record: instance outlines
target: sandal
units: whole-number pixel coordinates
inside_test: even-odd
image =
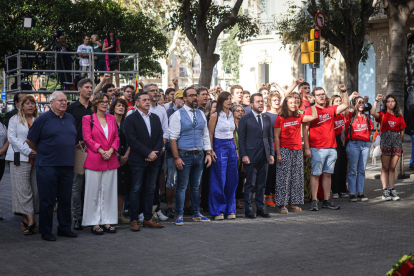
[[[23,232],[27,229],[28,225],[28,224],[23,221],[21,223],[21,231]]]
[[[235,208],[240,209],[244,209],[244,204],[243,206],[242,200],[238,200],[237,203],[237,207]]]
[[[292,207],[288,209],[290,210],[288,211],[297,212],[302,212],[302,209],[300,207],[296,206],[293,208]]]
[[[100,227],[96,227],[94,230],[94,227],[91,227],[91,233],[95,234],[96,235],[103,235],[104,233],[103,229]]]
[[[24,232],[24,235],[29,235],[36,234],[37,232],[37,226],[35,222],[33,225],[27,226],[27,227]]]
[[[220,215],[214,216],[214,220],[224,220],[224,215],[222,214]]]
[[[108,226],[110,227],[102,226],[104,232],[109,233],[116,233],[116,230],[114,226]]]
[[[278,212],[282,214],[288,214],[288,209],[285,207],[279,207]]]

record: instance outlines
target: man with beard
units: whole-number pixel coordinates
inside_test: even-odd
[[[177,225],[183,225],[183,209],[185,197],[185,192],[189,184],[190,188],[193,213],[193,221],[202,222],[210,221],[208,218],[201,215],[199,210],[200,190],[200,182],[203,170],[204,162],[208,168],[211,164],[211,149],[210,140],[206,117],[202,111],[197,109],[198,103],[196,90],[192,87],[184,89],[183,98],[185,102],[185,106],[173,114],[170,118],[169,133],[172,153],[177,170],[176,207],[177,217],[175,223]],[[207,152],[205,158],[203,150]]]
[[[200,87],[195,91],[197,91],[198,101],[198,106],[197,108],[201,110],[204,114],[205,111],[205,109],[207,102],[208,102],[210,97],[209,98],[208,88],[204,87]]]
[[[85,116],[89,116],[93,114],[92,109],[92,104],[90,100],[92,93],[92,89],[93,85],[92,80],[88,79],[83,79],[78,82],[78,89],[80,98],[72,104],[68,106],[66,112],[70,114],[74,117],[76,124],[76,144],[84,140],[82,130],[82,118]],[[74,176],[72,190],[72,205],[71,203],[72,210],[72,214],[74,222],[74,230],[82,230],[83,228],[81,224],[82,220],[82,212],[83,208],[82,199],[82,193],[85,182],[84,175],[76,174],[75,172]]]

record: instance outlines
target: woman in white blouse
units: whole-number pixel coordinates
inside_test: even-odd
[[[216,220],[222,220],[226,215],[228,219],[236,219],[236,201],[235,194],[238,183],[238,150],[236,146],[235,124],[232,112],[230,111],[232,102],[231,94],[227,92],[223,92],[218,95],[216,113],[212,114],[209,123],[209,128],[211,144],[213,150],[212,154],[213,162],[210,168],[210,181],[209,204],[209,211],[211,216]]]
[[[25,235],[29,235],[37,233],[37,227],[34,218],[34,214],[39,212],[39,200],[34,163],[34,159],[36,155],[35,151],[31,149],[25,141],[30,127],[37,116],[37,111],[36,102],[33,96],[25,96],[22,100],[19,112],[10,119],[8,129],[8,138],[10,145],[7,152],[6,161],[9,161],[12,189],[12,209],[13,213],[22,215],[23,217],[21,228]]]

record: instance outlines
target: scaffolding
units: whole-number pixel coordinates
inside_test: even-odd
[[[6,94],[6,104],[13,104],[13,98],[15,93],[19,93],[34,94],[38,95],[38,103],[43,104],[49,104],[48,96],[55,91],[60,91],[68,95],[73,100],[79,92],[76,88],[72,89],[74,81],[82,78],[80,74],[84,75],[93,80],[93,92],[95,89],[95,76],[101,73],[123,74],[122,79],[134,79],[139,76],[139,66],[138,53],[114,53],[92,52],[87,53],[73,52],[48,51],[20,50],[17,54],[5,56],[4,87]],[[113,55],[119,57],[119,65],[123,61],[133,60],[133,70],[127,71],[101,71],[95,70],[95,57],[101,55]],[[45,89],[38,87],[38,90],[30,83],[32,89],[27,89],[27,86],[21,84],[23,80],[34,74],[39,75],[45,75],[47,80]],[[79,54],[88,55],[88,63],[90,66],[85,70],[76,70],[76,61]],[[63,55],[71,55],[71,68],[65,68]],[[47,84],[52,76],[56,77],[56,86],[52,89],[48,90]],[[70,81],[63,83],[61,78],[65,74],[70,74]],[[56,89],[60,82],[62,89]],[[11,84],[12,79],[14,80],[14,88]],[[41,101],[42,97],[46,100]],[[76,55],[75,59],[72,58]]]

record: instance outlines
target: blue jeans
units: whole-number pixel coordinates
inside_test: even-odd
[[[363,190],[365,178],[365,171],[368,157],[370,148],[369,146],[369,142],[363,141],[349,141],[346,150],[348,158],[349,167],[348,178],[348,182],[349,194],[363,193]]]
[[[144,220],[150,220],[152,217],[152,209],[154,197],[154,193],[156,185],[156,181],[159,169],[159,167],[149,165],[145,167],[131,166],[133,178],[131,190],[130,195],[130,204],[129,211],[131,222],[138,219],[138,210],[140,205],[139,203],[141,190],[142,190],[144,175],[145,173],[145,201],[143,213],[144,213]]]
[[[412,136],[411,134],[412,149],[411,157],[410,162],[410,166],[414,166],[414,133]]]
[[[177,169],[174,162],[174,158],[168,158],[167,161],[167,169],[168,167],[167,174],[166,187],[169,189],[174,189],[176,188],[177,176]]]
[[[199,214],[200,188],[200,182],[203,170],[204,160],[204,155],[203,150],[196,154],[179,151],[179,155],[184,163],[183,170],[177,170],[177,176],[176,199],[176,209],[177,217],[183,216],[183,210],[185,198],[185,192],[189,183],[190,191],[190,197],[193,211],[193,215]]]

